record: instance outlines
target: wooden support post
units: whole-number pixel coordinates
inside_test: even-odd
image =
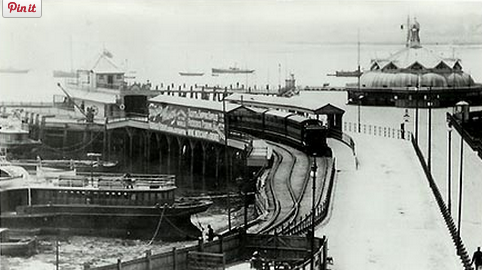
[[[202,237],[199,237],[198,242],[198,251],[200,252],[204,252],[204,242]]]
[[[182,152],[183,144],[182,142],[179,138],[177,139],[179,148],[178,151],[178,160],[177,173],[179,173],[181,172],[182,160]],[[182,178],[182,174],[178,174],[181,176]]]
[[[146,168],[146,173],[149,173],[150,166],[150,156],[151,140],[151,136],[152,132],[148,130],[146,133],[146,144],[145,148]]]
[[[215,153],[215,158],[216,160],[215,165],[216,163],[215,168],[215,176],[216,186],[218,186],[219,182],[219,162],[220,164],[219,159],[219,150],[220,149],[216,148]]]
[[[132,130],[131,132],[129,128],[126,128],[127,133],[129,138],[129,150],[128,154],[129,160],[129,165],[130,171],[132,171],[133,163],[133,157],[132,159],[133,153],[133,135],[134,137]]]
[[[207,150],[206,143],[202,143],[203,158],[202,159],[202,182],[203,190],[207,189],[206,188],[205,178],[206,172],[206,157],[207,159],[206,150]]]
[[[107,152],[105,158],[106,160],[110,160],[111,156],[111,152],[112,142],[111,138],[112,136],[112,131],[107,131]]]
[[[109,155],[108,153],[110,145],[108,144],[110,143],[108,139],[108,132],[109,132],[107,128],[108,124],[108,119],[106,116],[104,124],[103,137],[103,158],[104,160],[108,160]]]
[[[171,137],[167,137],[168,149],[167,147],[168,152],[167,161],[167,173],[170,174],[171,172],[171,141],[173,141],[169,138]]]
[[[147,270],[151,270],[152,266],[151,267],[152,263],[152,257],[151,259],[152,254],[151,250],[146,250],[145,255],[146,253],[146,268]]]
[[[191,150],[190,171],[190,182],[191,188],[194,188],[194,160],[195,142],[194,142],[191,140],[189,140]]]
[[[173,263],[173,268],[171,269],[176,270],[177,268],[176,247],[173,247],[172,251]]]
[[[219,242],[220,251],[218,252],[222,253],[224,252],[223,241],[223,236],[221,235],[218,236]]]
[[[66,124],[63,131],[63,139],[62,146],[64,149],[67,145],[68,141],[68,129],[67,124]]]

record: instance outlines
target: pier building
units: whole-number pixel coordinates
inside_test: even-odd
[[[464,73],[460,59],[443,57],[422,45],[420,36],[421,26],[416,20],[412,23],[408,22],[407,38],[406,47],[386,58],[371,60],[369,70],[359,74],[358,84],[354,84],[347,87],[348,97],[348,103],[353,104],[404,107],[445,107],[454,106],[459,100],[465,100],[472,105],[482,104],[482,85],[474,82],[470,74]]]

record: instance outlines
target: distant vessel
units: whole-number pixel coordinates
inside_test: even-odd
[[[205,74],[202,72],[180,72],[178,73],[182,76],[202,76]]]
[[[23,73],[27,73],[31,70],[27,69],[18,69],[10,67],[9,67],[7,68],[0,68],[0,73],[17,73],[21,74]]]
[[[247,74],[252,73],[256,70],[242,69],[240,69],[236,67],[230,67],[226,69],[218,68],[212,68],[212,73],[215,74]]]
[[[58,70],[54,70],[53,73],[53,77],[58,78],[72,78],[76,77],[76,72],[66,71]]]
[[[353,71],[345,71],[341,70],[343,71],[336,71],[336,73],[334,74],[327,74],[327,76],[344,77],[360,77],[362,74],[362,72],[357,70]]]

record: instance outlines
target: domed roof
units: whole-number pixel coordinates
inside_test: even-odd
[[[452,73],[438,73],[430,72],[417,74],[408,72],[400,72],[396,73],[392,72],[374,71],[370,71],[363,74],[360,78],[360,85],[364,88],[397,88],[401,87],[405,88],[410,87],[426,87],[430,86],[435,87],[465,87],[473,85],[475,83],[471,77],[467,74],[462,72]]]
[[[420,26],[417,21],[409,27],[406,47],[385,59],[374,59],[371,63],[370,71],[364,72],[360,78],[360,83],[361,87],[376,88],[423,87],[465,87],[474,85],[474,82],[470,76],[462,71],[462,67],[459,59],[447,58],[443,58],[428,49],[421,46],[419,34]]]

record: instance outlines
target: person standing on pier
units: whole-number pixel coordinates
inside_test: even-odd
[[[482,269],[482,251],[480,250],[480,246],[479,248],[478,246],[477,251],[475,251],[472,258],[471,265],[474,264],[475,264],[475,270],[477,270]]]
[[[208,233],[207,238],[208,236],[208,241],[213,241],[215,234],[213,229],[210,224],[209,226],[208,224]]]

